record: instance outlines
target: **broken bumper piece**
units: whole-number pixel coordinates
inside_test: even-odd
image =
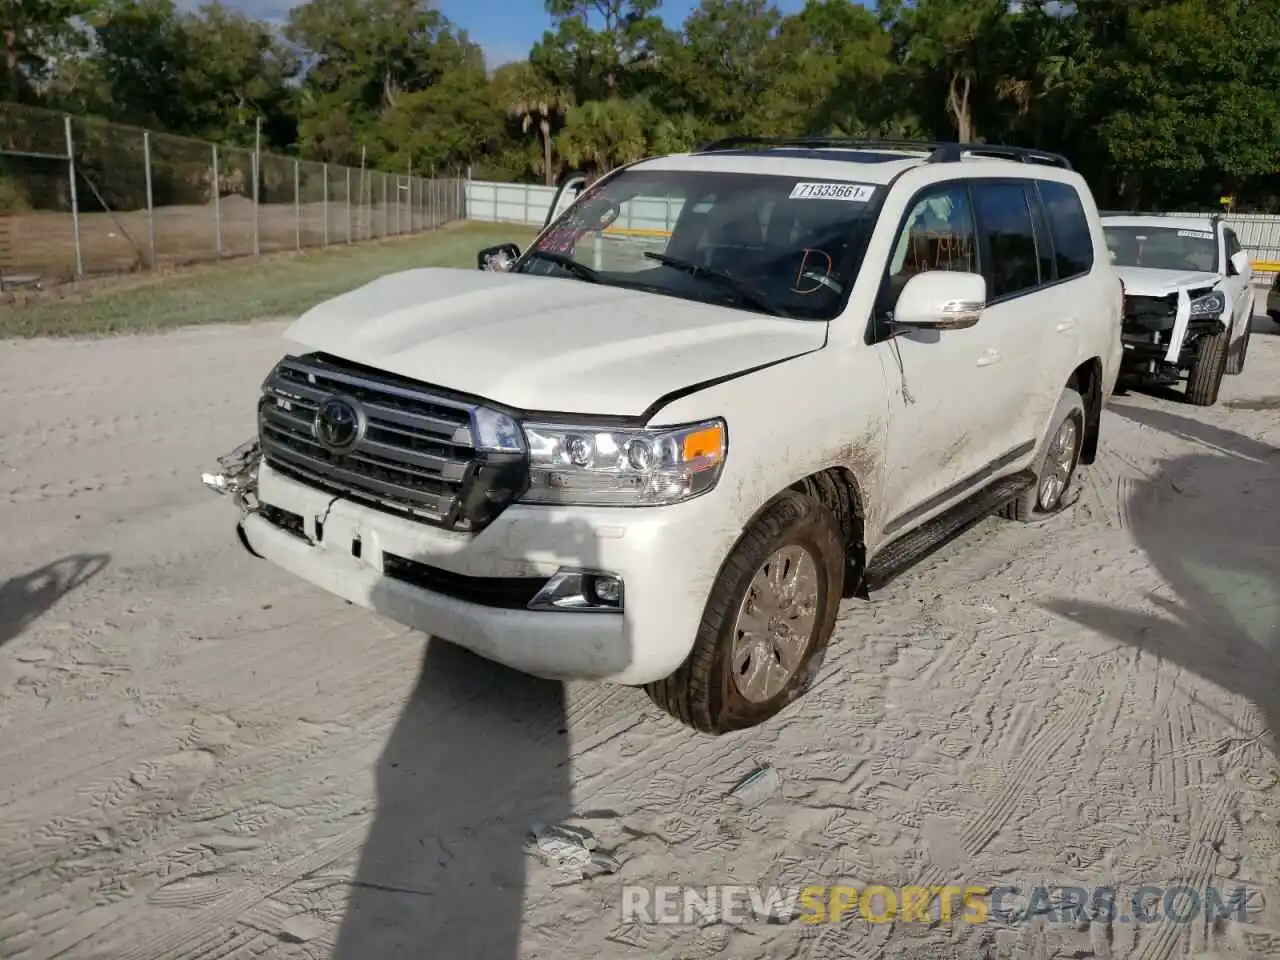
[[[256,497],[258,466],[261,459],[261,449],[259,441],[255,438],[242,444],[217,460],[222,472],[202,474],[202,482],[217,493],[231,495],[245,512],[255,510],[258,506]]]

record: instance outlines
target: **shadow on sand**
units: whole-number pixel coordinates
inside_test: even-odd
[[[1280,731],[1280,509],[1280,450],[1242,435],[1163,410],[1114,403],[1108,408],[1120,417],[1200,446],[1204,452],[1176,457],[1162,464],[1158,473],[1136,485],[1128,510],[1133,537],[1177,599],[1150,596],[1148,601],[1163,611],[1163,616],[1078,600],[1049,601],[1045,606],[1067,619],[1171,662],[1256,705],[1264,730],[1237,730],[1233,736],[1241,743],[1254,741],[1275,750],[1274,736]]]
[[[22,575],[12,578],[0,586],[0,646],[16,638],[39,617],[49,610],[65,595],[77,589],[99,574],[111,562],[108,554],[85,554],[65,557]]]
[[[357,868],[333,955],[334,960],[421,960],[430,956],[501,960],[518,957],[528,875],[545,884],[552,872],[524,851],[531,826],[562,823],[572,812],[565,689],[561,683],[539,680],[492,663],[440,639],[428,640],[419,681],[394,727],[376,766],[376,811]],[[597,568],[594,536],[585,527],[574,534],[578,566]],[[391,584],[386,580],[374,591],[373,608],[390,613],[396,606]],[[596,653],[616,666],[631,657],[621,644]],[[574,616],[610,618],[616,614],[581,613]]]

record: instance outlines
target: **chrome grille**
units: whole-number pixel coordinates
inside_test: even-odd
[[[436,396],[413,384],[355,370],[324,359],[286,357],[273,370],[264,383],[259,415],[259,430],[264,459],[275,468],[318,487],[345,494],[425,521],[448,524],[454,519],[477,460],[472,433],[474,406]],[[355,400],[364,414],[366,429],[356,447],[342,454],[333,453],[319,442],[314,426],[319,405],[334,395]]]

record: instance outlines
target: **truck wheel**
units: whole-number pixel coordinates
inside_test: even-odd
[[[1251,335],[1251,325],[1247,325],[1244,333],[1241,337],[1237,347],[1229,352],[1229,357],[1225,372],[1231,375],[1236,375],[1242,372],[1245,364]]]
[[[770,505],[736,544],[713,585],[692,651],[683,665],[669,677],[645,686],[651,700],[674,717],[704,734],[717,735],[754,726],[777,713],[808,689],[821,664],[837,616],[845,567],[844,542],[835,516],[820,502],[799,492],[789,492]]]
[[[1002,508],[1000,514],[1005,518],[1021,522],[1026,522],[1059,510],[1078,464],[1083,444],[1085,421],[1085,412],[1082,398],[1073,388],[1064,388],[1033,471],[1037,481]]]
[[[1212,336],[1202,337],[1197,346],[1196,355],[1189,372],[1186,396],[1188,402],[1197,406],[1212,406],[1217,402],[1220,386],[1227,366],[1230,332],[1228,328]]]

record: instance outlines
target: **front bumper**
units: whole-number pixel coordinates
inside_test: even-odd
[[[1168,355],[1173,338],[1177,336],[1173,318],[1169,317],[1166,323],[1136,323],[1127,319],[1122,327],[1122,372],[1131,375],[1141,375],[1160,380],[1177,380],[1180,371],[1189,369],[1195,358],[1199,340],[1205,336],[1212,336],[1225,328],[1224,319],[1219,317],[1189,319],[1177,347],[1176,360],[1169,363]]]
[[[243,536],[254,553],[344,599],[526,673],[552,679],[591,679],[638,685],[663,678],[680,666],[690,651],[710,588],[735,537],[735,526],[726,519],[724,495],[719,489],[682,504],[658,508],[555,508],[512,505],[478,535],[446,531],[327,494],[280,474],[264,462],[259,465],[257,498],[262,507],[243,519]],[[621,578],[624,588],[623,611],[530,610],[525,602],[551,577],[563,568],[598,570]]]

